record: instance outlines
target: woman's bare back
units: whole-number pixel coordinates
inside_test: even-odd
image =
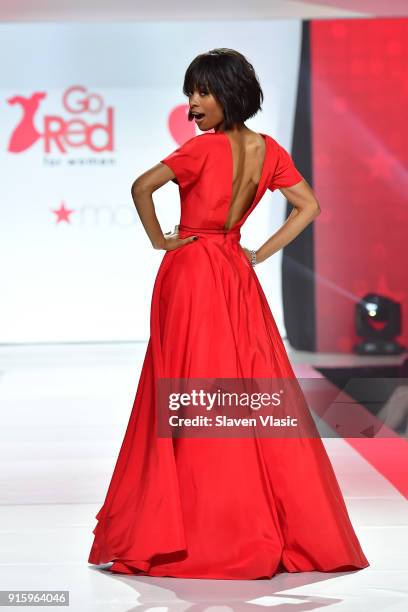
[[[228,229],[241,219],[252,203],[256,195],[259,183],[261,178],[263,165],[266,153],[266,143],[264,137],[260,134],[251,130],[246,130],[242,133],[237,135],[233,133],[224,132],[230,143],[233,163],[232,192],[232,196],[229,208],[228,216],[224,227]]]

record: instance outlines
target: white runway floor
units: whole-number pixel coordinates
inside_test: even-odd
[[[408,611],[408,502],[397,490],[344,440],[331,438],[324,441],[346,501],[350,517],[371,567],[356,572],[329,574],[316,572],[278,575],[270,580],[242,581],[138,577],[110,574],[87,563],[96,513],[103,501],[133,404],[146,344],[125,344],[0,346],[1,460],[0,485],[0,590],[70,590],[70,610],[84,612],[97,611],[128,612],[132,610],[167,611],[261,611],[266,609],[302,611],[326,608],[345,611],[369,610]],[[297,371],[296,358],[289,355]]]

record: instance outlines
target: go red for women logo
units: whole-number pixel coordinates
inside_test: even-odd
[[[106,107],[102,96],[95,93],[89,93],[85,87],[79,86],[72,86],[65,91],[62,97],[62,108],[67,115],[56,114],[39,116],[41,103],[48,95],[44,92],[37,92],[28,97],[16,95],[6,100],[9,105],[20,105],[23,115],[11,134],[8,145],[7,150],[13,153],[20,153],[30,148],[38,141],[42,141],[44,153],[67,153],[74,149],[81,149],[81,154],[87,149],[93,153],[113,151],[113,107]],[[104,111],[104,122],[92,120],[94,115],[98,115]]]

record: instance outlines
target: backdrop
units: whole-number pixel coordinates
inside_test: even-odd
[[[152,249],[131,199],[130,190],[133,180],[193,134],[194,126],[187,125],[182,85],[185,69],[197,54],[219,46],[236,48],[246,55],[256,68],[265,96],[263,111],[247,123],[251,129],[268,133],[290,151],[299,64],[301,31],[301,21],[247,22],[211,22],[198,23],[60,24],[0,24],[1,83],[1,176],[0,187],[1,225],[1,279],[0,342],[86,341],[101,340],[148,340],[150,301],[154,279],[164,252]],[[241,243],[249,248],[258,248],[284,220],[285,209],[282,194],[268,192],[243,228]],[[258,267],[258,274],[283,335],[280,253]],[[171,182],[153,194],[162,231],[171,230],[180,218],[178,187]]]

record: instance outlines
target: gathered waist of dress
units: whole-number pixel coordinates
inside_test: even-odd
[[[193,227],[182,224],[180,224],[175,226],[175,229],[181,231],[185,231],[189,233],[199,234],[203,233],[204,234],[219,234],[230,235],[235,237],[239,239],[241,235],[240,228],[215,228]]]

